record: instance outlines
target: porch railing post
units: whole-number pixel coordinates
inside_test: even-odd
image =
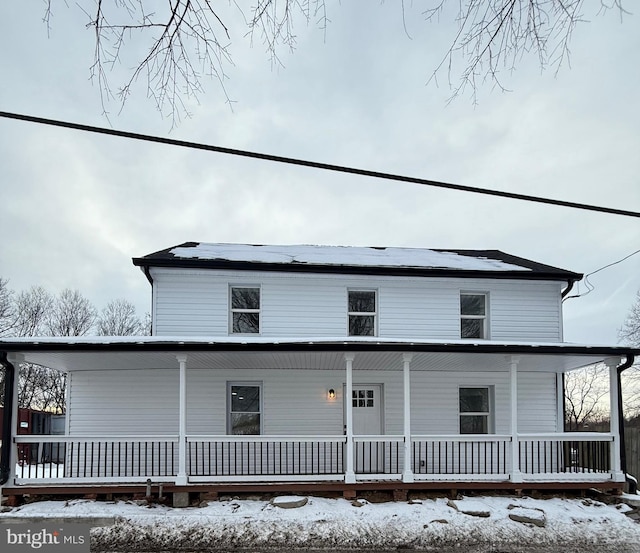
[[[179,365],[179,430],[178,453],[178,470],[176,480],[176,485],[187,485],[186,455],[187,412],[186,405],[187,401],[186,382],[186,370],[187,354],[176,355]]]
[[[404,406],[404,468],[402,476],[403,482],[414,482],[414,476],[412,468],[412,454],[411,431],[411,409],[410,376],[410,363],[414,355],[409,353],[403,353],[403,380],[404,390],[403,394]]]
[[[354,354],[349,353],[345,354],[346,372],[345,397],[346,454],[345,483],[355,483],[354,458],[353,427],[353,412],[352,401],[353,379],[352,373]]]
[[[624,482],[626,478],[622,471],[620,455],[620,426],[624,422],[619,420],[619,397],[618,388],[619,384],[617,376],[617,369],[619,358],[615,358],[605,361],[609,371],[610,387],[610,432],[613,437],[610,447],[610,454],[612,478],[614,482]]]
[[[522,474],[520,468],[518,432],[518,420],[517,397],[518,393],[517,372],[519,357],[512,355],[510,366],[510,388],[511,410],[511,475],[510,480],[517,483],[523,481]]]

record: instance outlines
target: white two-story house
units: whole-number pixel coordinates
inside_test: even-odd
[[[0,339],[0,359],[10,372],[23,360],[55,368],[68,373],[67,431],[63,437],[6,436],[14,444],[5,465],[6,495],[38,486],[52,488],[127,486],[164,483],[165,490],[263,489],[267,486],[348,490],[363,488],[500,488],[621,487],[624,482],[618,420],[619,374],[638,352],[625,347],[566,344],[562,338],[562,298],[582,275],[495,251],[187,243],[132,260],[152,285],[152,337]],[[563,374],[596,362],[610,366],[612,420],[610,433],[564,433]],[[38,463],[20,464],[20,449],[27,446]]]

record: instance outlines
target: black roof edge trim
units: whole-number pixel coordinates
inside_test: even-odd
[[[440,343],[360,342],[312,342],[244,343],[204,342],[186,342],[93,343],[24,343],[7,342],[0,345],[4,352],[161,352],[218,351],[235,352],[239,351],[252,352],[283,352],[306,351],[325,352],[330,351],[369,352],[374,351],[415,352],[488,353],[515,354],[559,354],[617,356],[626,356],[640,355],[640,349],[621,346],[606,346],[534,344],[497,344],[472,342],[468,343]]]
[[[140,267],[151,268],[190,268],[254,271],[304,273],[339,274],[379,275],[386,276],[434,276],[464,278],[469,278],[535,280],[552,280],[573,281],[582,279],[583,274],[562,270],[537,271],[533,270],[507,271],[491,271],[455,269],[446,268],[404,267],[369,266],[335,265],[262,263],[256,262],[217,260],[187,259],[158,259],[132,258],[133,264]]]

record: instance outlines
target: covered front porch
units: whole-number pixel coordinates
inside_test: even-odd
[[[111,342],[87,339],[1,344],[13,366],[24,360],[76,373],[109,375],[118,383],[127,371],[154,371],[144,375],[175,375],[176,420],[171,432],[136,432],[136,421],[131,419],[128,432],[72,432],[59,436],[12,435],[9,487],[67,488],[149,485],[188,486],[335,485],[350,486],[471,487],[516,488],[622,486],[625,476],[620,463],[617,369],[627,352],[619,348],[595,348],[558,344],[381,341],[368,339],[301,341],[235,340],[215,341],[142,338]],[[327,416],[326,433],[320,432],[322,420],[307,432],[302,410],[290,413],[287,432],[272,432],[278,425],[268,419],[274,407],[260,395],[259,433],[233,434],[228,419],[222,426],[227,432],[196,432],[205,424],[193,424],[195,395],[190,391],[208,375],[226,372],[242,383],[264,381],[264,396],[272,395],[268,381],[293,381],[278,398],[303,389],[308,381],[308,417]],[[597,362],[606,362],[610,369],[611,432],[605,433],[563,433],[562,373]],[[487,411],[468,411],[457,404],[444,409],[435,400],[447,390],[428,390],[439,382],[451,382],[449,389],[486,390]],[[374,399],[382,405],[383,423],[376,434],[359,432],[358,410]],[[552,409],[541,407],[540,416],[550,419],[542,433],[519,411],[546,402]],[[531,382],[545,382],[546,396],[527,397],[541,392]],[[233,389],[226,377],[228,403]],[[469,426],[483,433],[461,433]],[[324,381],[311,376],[322,370]],[[109,417],[109,412],[99,412],[98,417]]]

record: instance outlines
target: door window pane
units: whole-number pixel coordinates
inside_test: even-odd
[[[352,406],[358,408],[363,408],[374,407],[374,390],[370,389],[361,389],[357,390],[352,390]]]

